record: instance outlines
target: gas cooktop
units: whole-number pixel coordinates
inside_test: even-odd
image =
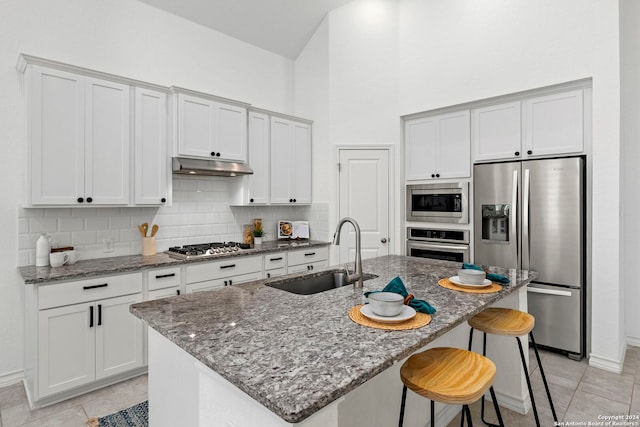
[[[250,249],[250,245],[242,243],[230,242],[215,242],[211,243],[206,243],[171,247],[165,252],[174,258],[181,259],[189,259],[213,257]]]

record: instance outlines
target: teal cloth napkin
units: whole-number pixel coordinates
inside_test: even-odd
[[[371,293],[380,292],[391,292],[399,294],[406,298],[409,295],[403,282],[400,277],[397,276],[389,282],[383,289],[382,291],[373,291],[363,293],[367,298]],[[436,309],[427,302],[416,298],[412,298],[408,305],[416,310],[416,311],[428,314],[432,314],[436,312]]]
[[[507,284],[511,282],[510,281],[507,277],[497,274],[493,273],[487,273],[486,276],[487,279],[492,281],[493,282],[498,282],[503,284]],[[476,265],[468,263],[463,263],[462,269],[466,269],[483,270],[482,268]]]

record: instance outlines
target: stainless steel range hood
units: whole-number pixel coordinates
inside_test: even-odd
[[[253,172],[246,163],[229,162],[212,159],[210,160],[185,158],[181,157],[172,157],[172,166],[173,174],[210,176],[238,176],[242,175],[253,174]]]

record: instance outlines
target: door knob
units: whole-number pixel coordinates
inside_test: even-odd
[[[380,242],[381,240],[381,243],[385,244],[383,243],[387,243],[387,238],[383,238],[385,237],[381,238]]]

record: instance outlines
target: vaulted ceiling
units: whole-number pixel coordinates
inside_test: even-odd
[[[347,3],[352,0],[179,0],[139,0],[145,3],[248,43],[288,58],[295,60],[328,12]]]

